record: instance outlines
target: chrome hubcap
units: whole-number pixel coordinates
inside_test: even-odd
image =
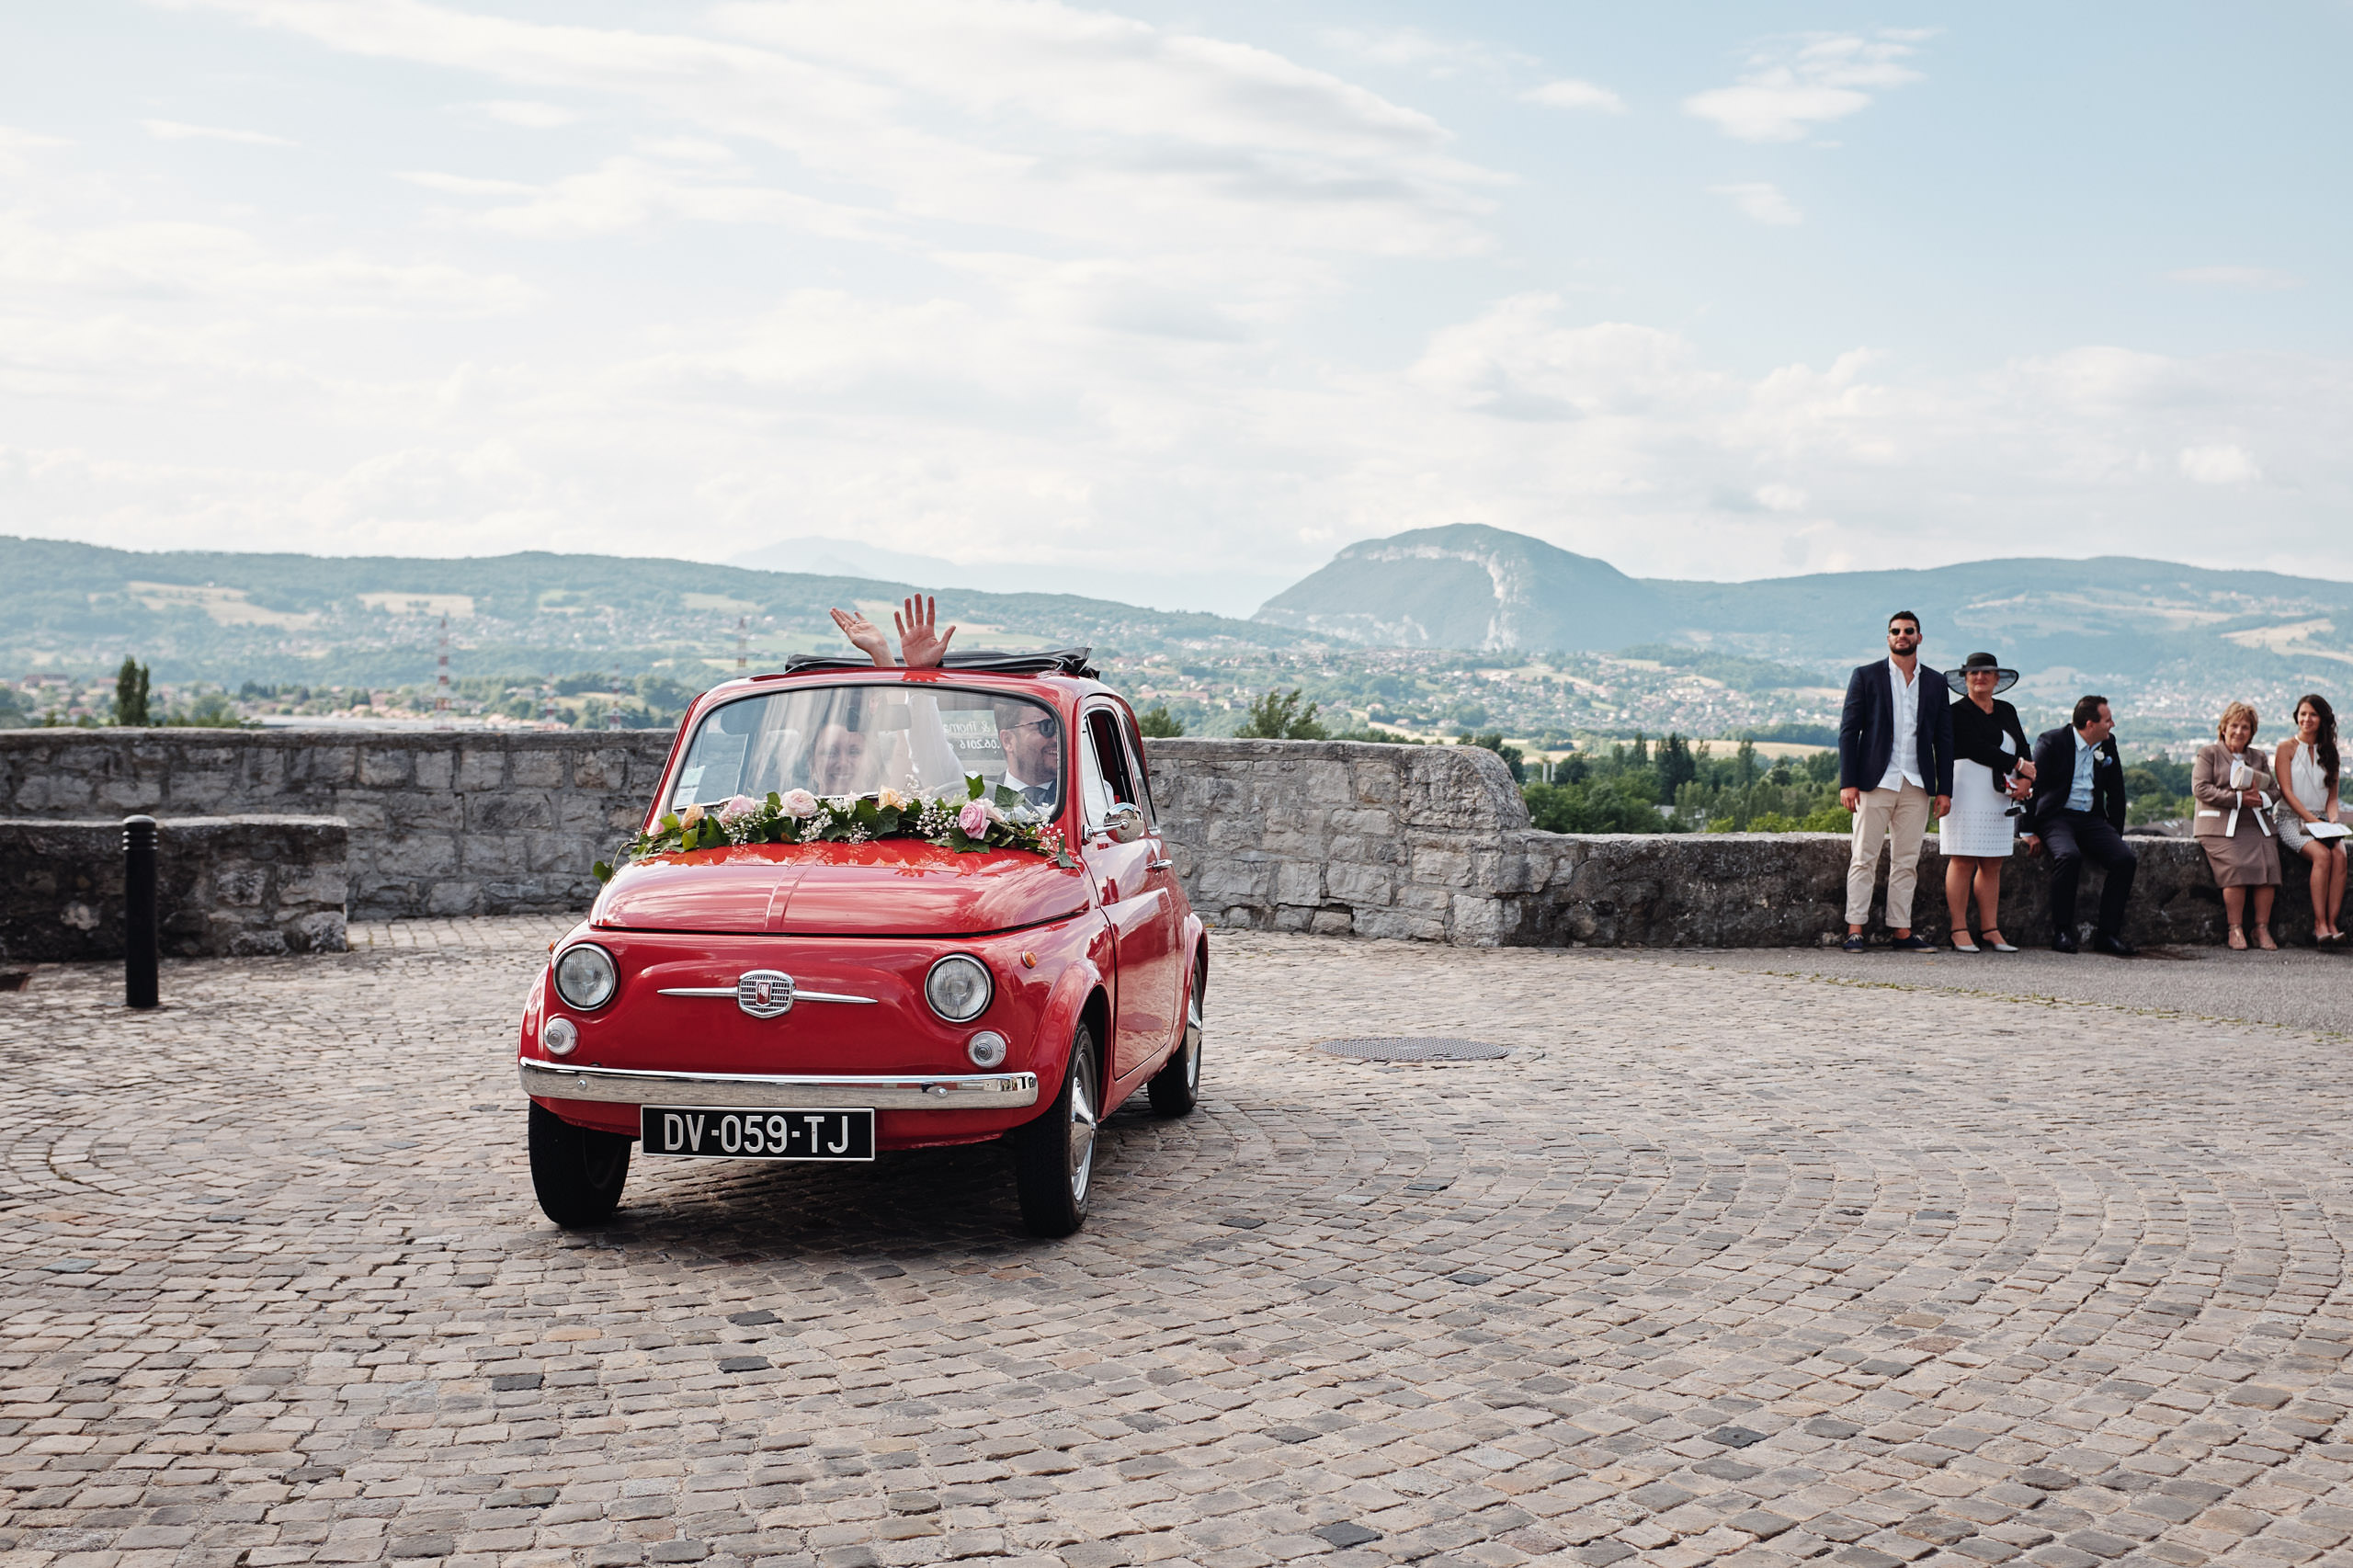
[[[1187,1052],[1186,1076],[1188,1091],[1198,1091],[1201,1071],[1202,1019],[1197,997],[1188,996]]]
[[[1090,1180],[1097,1126],[1092,1096],[1091,1070],[1084,1065],[1074,1076],[1071,1087],[1069,1141],[1072,1193],[1074,1202],[1085,1202]]]

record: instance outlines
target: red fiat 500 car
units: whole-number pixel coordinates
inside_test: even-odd
[[[1198,1097],[1207,953],[1203,929],[1170,870],[1131,710],[1086,666],[1085,649],[1041,654],[951,653],[939,668],[882,669],[814,656],[707,691],[687,714],[639,841],[580,926],[554,946],[522,1020],[519,1059],[535,1192],[548,1218],[567,1228],[601,1223],[618,1206],[635,1141],[648,1155],[768,1160],[873,1160],[877,1152],[1009,1138],[1023,1222],[1039,1235],[1070,1234],[1088,1212],[1097,1120],[1142,1087],[1159,1114],[1186,1115]]]

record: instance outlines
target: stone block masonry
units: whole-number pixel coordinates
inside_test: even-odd
[[[354,919],[585,910],[597,892],[590,867],[632,832],[650,799],[673,738],[672,732],[561,733],[131,730],[0,731],[0,814],[41,819],[260,813],[335,816],[348,823],[349,915]]]
[[[210,818],[164,818],[160,824],[158,907],[162,951],[173,957],[242,957],[345,950],[347,827],[339,818],[240,815]],[[0,960],[41,962],[115,960],[124,955],[122,828],[119,820],[94,822],[0,819],[0,857],[10,869],[0,881]]]
[[[1843,931],[1847,838],[1840,835],[1556,835],[1535,830],[1503,760],[1481,748],[1177,738],[1147,743],[1161,819],[1180,878],[1203,917],[1228,927],[1412,938],[1473,946],[1811,947]],[[2220,897],[2200,850],[2188,839],[2134,838],[2140,860],[2127,935],[2142,945],[2220,943],[2225,934]],[[2049,941],[2048,863],[2018,854],[2005,871],[2004,934],[2020,944]],[[1912,924],[1933,939],[1945,936],[1944,863],[1932,836],[1923,853]],[[2303,862],[2287,867],[2276,926],[2286,936],[2311,933]],[[2077,904],[2079,937],[2097,912],[2101,873],[2086,866]],[[1885,903],[1883,862],[1875,909]]]
[[[1813,946],[1843,926],[1845,837],[1832,835],[1565,835],[1537,832],[1501,758],[1478,748],[1180,738],[1148,743],[1160,821],[1180,879],[1205,919],[1226,926],[1427,940],[1469,946],[1558,945],[1678,947]],[[261,813],[339,817],[348,824],[349,915],[357,919],[585,911],[597,891],[590,868],[632,833],[651,798],[673,739],[671,732],[564,733],[123,730],[0,731],[0,814],[47,820]],[[2193,842],[2136,839],[2142,860],[2129,934],[2143,944],[2221,942],[2221,897]],[[2005,878],[2005,932],[2019,942],[2048,940],[2047,866],[2018,857]],[[1915,926],[1933,937],[1944,934],[1943,865],[1931,842],[1921,869]],[[2279,924],[2290,935],[2311,930],[2302,861],[2288,867]],[[2096,911],[2099,873],[2086,870],[2079,915]]]

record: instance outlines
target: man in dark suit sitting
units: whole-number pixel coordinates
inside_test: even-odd
[[[2032,750],[2036,774],[2025,826],[2051,855],[2054,950],[2076,953],[2075,903],[2083,860],[2088,857],[2106,872],[2094,949],[2125,958],[2137,950],[2122,935],[2124,915],[2136,872],[2137,854],[2123,835],[2127,805],[2121,760],[2112,736],[2114,719],[2108,700],[2097,695],[2086,695],[2074,706],[2072,726],[2051,730],[2038,738]]]
[[[1861,953],[1881,843],[1888,845],[1889,873],[1885,916],[1897,951],[1930,952],[1930,945],[1910,930],[1918,858],[1927,821],[1949,811],[1955,770],[1949,689],[1943,675],[1918,663],[1922,631],[1917,617],[1907,609],[1891,617],[1887,630],[1888,657],[1857,667],[1847,687],[1839,735],[1841,802],[1854,815],[1848,874],[1847,951]]]

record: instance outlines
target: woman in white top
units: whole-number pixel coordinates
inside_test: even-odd
[[[2281,795],[2274,812],[2281,847],[2302,856],[2310,865],[2309,886],[2318,944],[2336,947],[2345,939],[2338,920],[2347,883],[2347,846],[2343,835],[2313,830],[2314,824],[2338,824],[2340,808],[2338,787],[2339,756],[2333,709],[2316,693],[2301,698],[2294,716],[2298,731],[2277,747],[2275,771]]]

